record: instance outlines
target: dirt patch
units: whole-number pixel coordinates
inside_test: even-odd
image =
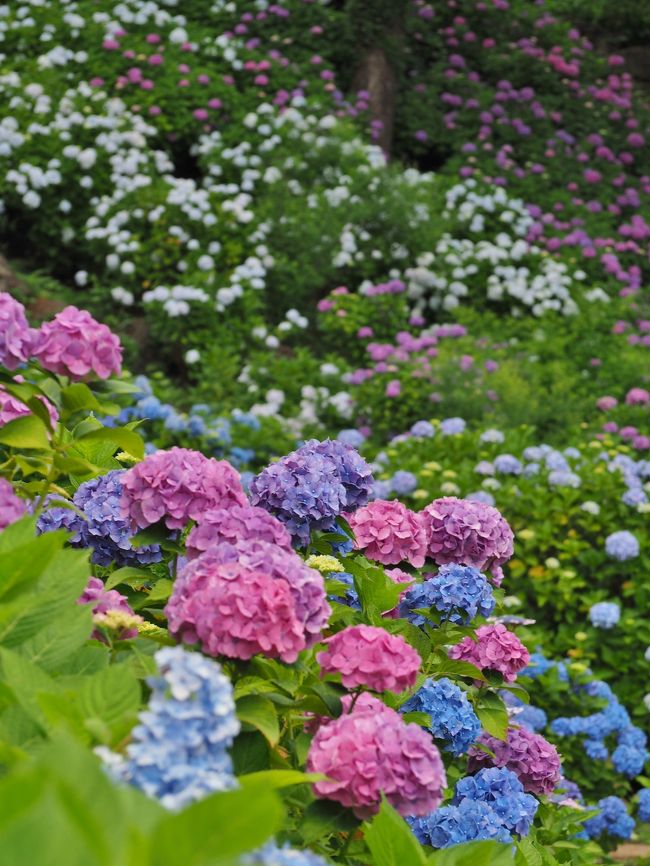
[[[650,845],[630,843],[619,846],[611,855],[615,860],[623,862],[630,861],[635,862],[643,860],[650,857]]]

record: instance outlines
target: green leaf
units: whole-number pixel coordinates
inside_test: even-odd
[[[454,676],[471,678],[480,681],[484,681],[486,679],[481,670],[469,662],[445,658],[432,664],[429,669],[430,674],[436,678]]]
[[[432,866],[514,866],[513,846],[489,841],[483,841],[454,846],[436,853],[429,858],[428,863]]]
[[[506,707],[503,701],[499,695],[493,692],[486,691],[479,694],[475,707],[477,715],[484,729],[493,736],[501,740],[505,740],[508,727],[508,715]]]
[[[28,543],[0,553],[0,599],[14,596],[17,591],[25,591],[39,579],[50,561],[61,548],[67,535],[64,531],[47,532],[35,538],[31,538]]]
[[[269,699],[258,695],[248,695],[239,699],[236,703],[237,714],[241,721],[251,725],[262,733],[272,745],[276,745],[279,739],[279,726],[276,708]]]
[[[252,785],[262,784],[271,789],[279,789],[300,784],[310,784],[325,778],[322,774],[309,774],[294,770],[270,770],[251,773],[238,777],[238,782],[244,787]]]
[[[141,698],[141,686],[128,665],[121,664],[110,666],[84,679],[78,692],[79,708],[84,719],[95,719],[100,721],[112,731],[128,731],[134,721],[140,706]]]
[[[31,449],[46,450],[50,449],[50,442],[47,428],[41,419],[34,414],[30,414],[12,420],[0,428],[0,444],[23,449]]]
[[[174,584],[172,580],[166,578],[162,578],[157,580],[147,597],[147,602],[160,601],[166,601],[172,593]]]
[[[55,681],[39,667],[29,660],[4,647],[0,651],[0,660],[5,680],[19,705],[33,721],[45,729],[45,718],[38,701],[38,693],[55,693],[60,690]]]
[[[150,866],[213,866],[213,864],[226,863],[241,854],[259,847],[279,828],[283,815],[282,807],[275,793],[261,784],[225,793],[214,794],[163,820],[158,825],[153,839]]]
[[[169,531],[163,521],[152,525],[130,537],[130,543],[132,548],[137,548],[154,544],[160,544],[169,540]]]
[[[26,642],[20,645],[19,650],[22,655],[48,672],[56,672],[59,666],[84,645],[92,633],[92,610],[90,606],[75,604],[40,631]]]
[[[269,745],[267,739],[261,734],[256,731],[251,733],[243,732],[235,740],[232,750],[232,755],[234,768],[236,776],[268,769],[270,764],[269,753]]]
[[[426,857],[424,851],[411,830],[404,820],[385,799],[378,814],[368,823],[364,827],[364,834],[365,840],[373,856],[374,866],[426,866]]]
[[[79,437],[82,442],[99,440],[112,442],[128,454],[140,460],[144,458],[144,442],[138,434],[132,431],[122,427],[123,428],[103,428],[90,431]]]
[[[152,573],[143,569],[128,567],[123,567],[111,573],[105,582],[105,589],[109,590],[122,583],[132,587],[139,586],[144,582],[148,582],[152,581],[153,577]]]
[[[88,386],[82,383],[75,383],[68,386],[62,390],[61,395],[62,404],[64,408],[70,415],[80,411],[88,411],[103,412],[103,408]]]
[[[360,823],[350,810],[335,802],[324,800],[315,800],[305,810],[300,828],[300,833],[305,844],[309,844],[317,839],[321,838],[336,832],[348,832],[356,829]]]
[[[531,840],[525,837],[516,842],[517,850],[515,861],[518,866],[544,866],[544,859]]]

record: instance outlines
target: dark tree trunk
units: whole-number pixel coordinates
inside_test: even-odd
[[[354,91],[365,90],[370,95],[368,100],[371,119],[380,123],[376,140],[389,158],[392,148],[401,62],[401,50],[404,34],[407,3],[403,0],[349,0],[347,10],[353,34],[359,49],[360,60],[353,81]]]

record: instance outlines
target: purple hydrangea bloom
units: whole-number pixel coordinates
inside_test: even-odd
[[[252,504],[261,506],[276,516],[284,523],[298,545],[305,546],[309,542],[311,530],[333,530],[335,519],[344,512],[350,512],[367,503],[373,487],[373,480],[370,468],[364,459],[350,446],[342,442],[329,440],[309,440],[302,447],[269,466],[253,479],[250,486]]]
[[[638,540],[633,534],[626,530],[622,530],[613,533],[608,536],[605,541],[605,546],[606,552],[610,557],[619,561],[625,561],[639,556],[640,546]]]
[[[16,495],[10,482],[4,478],[0,478],[0,531],[21,518],[26,512],[26,503]]]
[[[21,364],[27,361],[30,355],[35,336],[37,332],[28,325],[23,305],[6,292],[1,292],[0,297],[0,364],[10,370],[14,370]]]

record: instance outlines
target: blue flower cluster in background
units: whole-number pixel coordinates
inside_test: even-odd
[[[475,567],[450,564],[440,567],[438,573],[422,583],[412,586],[404,596],[399,606],[400,616],[406,618],[415,625],[421,625],[430,621],[424,614],[417,612],[423,609],[434,608],[442,614],[444,618],[456,623],[467,624],[479,615],[487,618],[494,610],[495,602],[492,588],[486,577]]]
[[[427,679],[414,695],[409,698],[400,708],[401,713],[420,712],[429,714],[431,718],[430,731],[435,738],[444,741],[445,750],[455,755],[465,754],[478,738],[481,732],[481,724],[464,691],[445,677],[438,680]]]
[[[256,851],[242,858],[242,863],[246,866],[330,866],[329,861],[309,849],[298,850],[286,845],[280,847],[274,842],[268,842]]]
[[[598,801],[597,806],[600,810],[597,815],[586,820],[584,825],[587,835],[593,839],[606,835],[625,840],[630,838],[634,829],[634,819],[628,814],[625,802],[617,796],[608,796]]]
[[[526,703],[511,692],[505,690],[500,693],[508,709],[509,715],[514,723],[533,731],[538,732],[544,729],[548,723],[547,715],[542,709]]]
[[[419,841],[435,848],[445,848],[464,842],[487,840],[510,842],[514,836],[520,837],[528,835],[538,807],[536,798],[525,792],[522,784],[514,773],[507,768],[483,768],[474,776],[465,777],[457,783],[452,805],[441,808],[427,816],[419,818],[409,818],[409,823]]]
[[[625,561],[637,557],[640,551],[639,542],[633,534],[626,530],[621,530],[608,535],[605,541],[605,548],[607,555],[618,561]]]
[[[604,601],[593,604],[589,611],[589,618],[591,622],[595,627],[608,630],[614,628],[618,623],[620,619],[620,606],[613,602],[606,602]]]

